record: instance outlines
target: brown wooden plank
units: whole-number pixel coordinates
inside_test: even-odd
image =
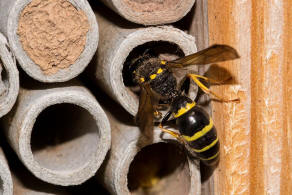
[[[242,99],[240,104],[213,103],[214,122],[218,129],[222,144],[221,151],[221,161],[215,176],[215,193],[220,194],[291,194],[291,158],[292,154],[291,149],[292,137],[291,132],[292,97],[292,84],[291,79],[292,73],[289,62],[291,58],[292,45],[291,38],[291,4],[290,0],[268,1],[261,0],[257,1],[234,1],[222,0],[220,1],[209,1],[208,6],[210,44],[217,43],[229,44],[235,47],[239,52],[241,59],[233,62],[221,63],[221,67],[226,68],[236,79],[238,84],[220,86],[212,88],[221,95],[231,97],[238,96]]]

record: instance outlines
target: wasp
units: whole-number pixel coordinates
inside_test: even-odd
[[[163,132],[170,134],[176,138],[185,145],[189,152],[194,156],[199,158],[202,162],[208,166],[214,165],[218,162],[219,156],[219,149],[220,145],[214,125],[212,119],[203,108],[197,105],[195,101],[193,101],[188,97],[184,95],[180,95],[175,98],[171,104],[169,112],[163,117],[162,121],[159,126]],[[163,126],[167,121],[172,114],[179,132],[179,133],[173,131],[165,128]]]
[[[189,86],[191,80],[197,84],[206,94],[211,94],[221,101],[229,101],[217,95],[207,87],[200,81],[202,79],[206,81],[214,81],[204,76],[188,73],[179,85],[173,73],[178,69],[184,68],[193,65],[205,65],[218,62],[236,59],[239,58],[237,51],[233,48],[227,45],[220,45],[216,44],[198,52],[172,61],[161,60],[153,57],[147,54],[142,55],[142,56],[131,63],[130,72],[132,72],[134,83],[140,86],[139,106],[137,114],[135,118],[137,124],[145,137],[152,140],[153,134],[154,118],[160,118],[163,116],[159,111],[160,108],[166,105],[174,108],[178,100],[182,99],[181,97],[182,91],[188,92]],[[186,124],[183,128],[189,128]],[[230,101],[238,101],[236,99]],[[204,122],[199,124],[204,125]],[[183,105],[182,103],[177,105]]]

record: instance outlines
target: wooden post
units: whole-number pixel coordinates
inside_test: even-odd
[[[235,77],[237,84],[213,87],[214,91],[229,98],[237,96],[242,100],[239,104],[229,103],[213,103],[213,116],[222,142],[220,164],[215,173],[215,194],[292,194],[291,181],[292,154],[291,150],[292,136],[291,132],[292,120],[292,83],[291,79],[292,71],[289,63],[292,53],[291,25],[292,19],[291,14],[292,4],[289,0],[267,1],[262,0],[254,1],[249,0],[243,1],[235,1],[221,0],[221,1],[208,1],[208,11],[210,44],[217,43],[228,44],[236,48],[242,57],[238,60],[232,62],[220,63],[221,67],[225,68]]]

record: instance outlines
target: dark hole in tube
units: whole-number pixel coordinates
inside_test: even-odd
[[[141,150],[135,157],[130,166],[127,178],[128,180],[128,188],[131,193],[136,194],[159,194],[163,192],[163,194],[188,194],[190,186],[190,180],[189,169],[188,165],[185,151],[180,146],[176,144],[164,143],[158,143],[146,147]]]
[[[92,115],[88,111],[83,108],[73,104],[62,103],[50,106],[40,113],[40,114],[37,118],[32,131],[31,140],[31,147],[35,160],[41,165],[49,169],[61,171],[75,169],[84,166],[92,157],[96,150],[98,142],[98,127]]]
[[[0,97],[5,95],[7,92],[7,90],[9,87],[8,74],[0,58]]]

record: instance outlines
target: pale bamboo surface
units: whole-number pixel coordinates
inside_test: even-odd
[[[213,90],[222,95],[230,98],[238,96],[241,100],[240,104],[230,103],[213,103],[213,113],[214,121],[221,139],[221,152],[220,163],[215,173],[215,194],[288,194],[292,193],[291,173],[292,162],[291,157],[292,153],[290,149],[292,138],[291,132],[292,83],[290,79],[292,75],[289,60],[292,51],[291,26],[292,19],[290,11],[292,10],[292,2],[288,0],[269,1],[257,0],[235,1],[221,0],[221,1],[208,1],[209,36],[210,44],[217,43],[229,44],[237,49],[241,57],[240,59],[232,62],[221,63],[220,66],[226,68],[236,79],[236,84],[213,87]]]
[[[35,83],[34,88],[30,86],[31,82],[25,86],[21,87],[17,102],[11,112],[3,118],[3,128],[6,138],[22,162],[34,176],[44,181],[52,184],[65,186],[74,185],[78,185],[84,182],[94,175],[99,168],[105,157],[110,147],[110,127],[109,122],[102,108],[90,92],[84,87],[74,82],[45,87],[40,84]],[[50,135],[53,139],[49,139]]]
[[[138,24],[149,25],[158,25],[172,23],[177,21],[184,17],[188,13],[195,2],[195,0],[169,0],[171,1],[165,0],[158,0],[160,1],[154,0],[141,1],[123,0],[102,0],[103,3],[108,6],[113,10],[126,19],[130,21]]]

